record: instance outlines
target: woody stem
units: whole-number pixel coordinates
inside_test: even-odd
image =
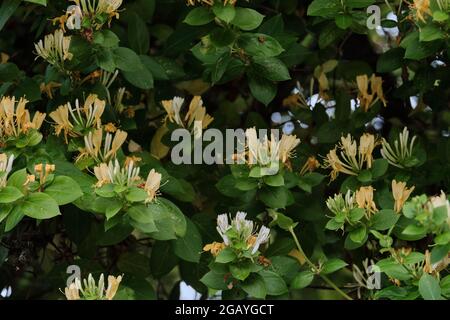
[[[316,266],[315,264],[311,262],[304,252],[295,233],[293,229],[293,227],[289,227],[289,230],[300,253],[304,258],[307,264],[311,267],[313,271],[317,274],[329,285],[337,292],[341,295],[346,299],[349,300],[354,300],[344,292],[331,280],[325,275],[320,273],[320,271]]]

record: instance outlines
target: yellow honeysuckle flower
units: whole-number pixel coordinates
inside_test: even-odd
[[[105,296],[107,300],[112,300],[116,294],[119,287],[120,283],[122,280],[122,276],[115,277],[111,275],[109,275],[108,278],[108,286],[105,293]]]
[[[64,131],[65,141],[68,143],[67,137],[79,137],[84,135],[83,131],[89,130],[93,128],[99,129],[101,126],[101,117],[105,108],[106,102],[97,98],[96,94],[90,94],[86,99],[83,106],[81,107],[78,99],[75,100],[75,107],[73,108],[70,102],[64,105],[59,106],[56,110],[50,113],[49,115],[55,122],[55,133],[59,136],[63,130]],[[110,128],[107,124],[106,130]],[[77,129],[74,129],[75,125]]]
[[[211,252],[212,255],[216,257],[226,246],[223,242],[221,243],[217,242],[213,242],[213,243],[205,245],[203,248],[203,251],[207,252]]]
[[[384,106],[387,107],[387,102],[385,99],[382,86],[382,78],[374,75],[376,74],[372,74],[370,80],[367,75],[361,75],[356,78],[358,90],[359,91],[358,95],[358,99],[363,110],[367,111],[374,105],[377,100],[381,100]],[[369,94],[369,85],[370,84],[371,91]]]
[[[85,148],[80,149],[80,154],[75,161],[79,161],[86,157],[90,157],[97,162],[106,162],[114,158],[115,158],[117,152],[125,141],[127,137],[127,133],[121,130],[117,130],[114,135],[114,136],[110,133],[106,133],[105,141],[102,149],[103,130],[101,128],[90,132],[88,135],[84,136]]]
[[[414,11],[415,15],[417,21],[422,21],[420,22],[426,23],[426,16],[431,16],[432,14],[430,8],[430,1],[428,0],[413,0],[413,2],[409,4],[409,8]],[[410,15],[410,17],[415,17],[412,15]]]
[[[397,213],[401,212],[402,208],[404,204],[408,199],[411,194],[414,190],[415,188],[414,186],[410,188],[406,188],[406,183],[404,182],[398,182],[394,179],[392,182],[392,192],[395,203],[394,209]]]
[[[149,173],[146,181],[144,186],[144,190],[147,192],[148,196],[146,202],[150,202],[154,200],[158,194],[160,186],[162,175],[154,170],[153,168]]]
[[[367,187],[362,187],[358,190],[355,193],[355,200],[359,208],[363,208],[367,210],[369,213],[373,213],[378,211],[378,210],[374,201],[373,202],[373,198],[374,188],[371,186],[365,186]]]
[[[320,163],[319,162],[316,158],[315,156],[309,156],[307,160],[303,166],[300,171],[300,175],[304,175],[308,172],[312,172],[316,170],[316,169],[320,167]]]
[[[34,129],[38,130],[42,125],[45,118],[46,114],[36,111],[31,121],[30,112],[26,108],[27,100],[21,97],[17,103],[14,97],[3,97],[0,101],[0,141],[6,140],[10,137],[18,137],[20,134],[25,133],[30,129]]]
[[[331,168],[332,170],[330,174],[332,181],[336,179],[339,173],[342,173],[350,175],[357,175],[365,168],[371,168],[373,160],[372,153],[377,144],[374,136],[366,133],[361,136],[359,143],[359,148],[357,143],[349,133],[346,137],[341,137],[341,140],[339,144],[327,154],[324,163],[324,168]],[[338,148],[340,152],[338,153]]]
[[[410,142],[409,137],[410,132],[405,126],[403,130],[399,135],[399,139],[395,140],[393,144],[390,144],[386,139],[382,138],[381,144],[382,148],[380,152],[383,158],[387,160],[393,166],[401,168],[405,168],[405,163],[412,155],[414,146],[417,136],[414,136]]]

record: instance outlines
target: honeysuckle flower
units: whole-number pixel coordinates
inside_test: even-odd
[[[161,182],[162,175],[154,170],[155,169],[151,169],[146,180],[144,188],[148,195],[146,202],[150,202],[154,200],[158,194]]]
[[[42,163],[34,166],[34,172],[37,174],[39,174],[39,182],[41,185],[45,184],[46,181],[49,175],[53,173],[56,169],[56,166],[53,164],[45,164],[45,165]],[[32,180],[33,178],[29,179]]]
[[[307,160],[303,166],[300,171],[300,175],[304,175],[308,172],[312,172],[316,170],[316,169],[320,167],[320,163],[319,162],[316,158],[315,156],[309,156]]]
[[[72,0],[75,4],[75,6],[71,6],[68,8],[68,12],[70,7],[78,7],[75,12],[77,14],[74,18],[74,20],[84,16],[91,18],[91,24],[94,28],[98,30],[103,26],[103,22],[98,22],[100,21],[96,16],[107,15],[109,24],[113,18],[119,19],[119,15],[118,10],[122,3],[122,0]],[[70,12],[72,13],[74,9]]]
[[[207,252],[211,252],[212,255],[216,257],[226,246],[225,243],[215,242],[213,242],[213,243],[205,245],[203,248],[203,251]]]
[[[387,140],[383,138],[381,143],[382,147],[381,152],[382,157],[388,161],[392,165],[399,168],[405,168],[405,161],[412,156],[414,146],[417,136],[414,136],[410,142],[409,137],[409,132],[406,126],[403,130],[399,135],[399,139],[395,140],[392,146]]]
[[[88,279],[83,279],[82,283],[78,277],[77,279],[66,288],[64,292],[67,300],[112,300],[116,294],[119,286],[122,279],[122,276],[115,277],[110,275],[108,278],[108,285],[105,291],[104,275],[101,274],[97,285],[92,275],[93,274],[89,274]]]
[[[191,129],[196,137],[199,133],[193,131],[197,128],[193,124],[201,122],[201,129],[207,128],[210,123],[215,119],[206,113],[206,109],[203,105],[203,102],[200,96],[194,96],[191,101],[187,112],[183,118],[181,115],[181,110],[185,101],[184,98],[179,97],[175,97],[171,100],[165,100],[161,102],[167,114],[166,120],[176,124],[181,127]]]
[[[446,195],[442,190],[439,196],[437,196],[431,197],[428,202],[428,206],[430,211],[440,207],[445,207],[447,212],[447,218],[448,216],[447,222],[450,227],[450,203]]]
[[[55,81],[51,81],[48,83],[42,82],[40,85],[40,90],[41,92],[46,94],[49,99],[53,99],[53,92],[55,88],[57,88],[61,87],[61,83],[53,82]]]
[[[117,130],[114,135],[114,136],[110,133],[106,133],[105,141],[102,150],[103,131],[101,128],[90,132],[88,135],[84,136],[85,148],[80,149],[80,155],[78,156],[76,161],[79,161],[84,158],[89,157],[93,159],[97,162],[107,162],[112,159],[115,158],[118,151],[127,138],[127,133],[121,130]]]
[[[218,232],[221,236],[224,241],[225,245],[230,245],[230,242],[227,236],[226,237],[226,232],[232,227],[229,225],[228,218],[227,214],[219,214],[217,218],[217,226],[216,228]]]
[[[45,118],[46,113],[36,112],[31,120],[29,111],[26,109],[27,99],[21,98],[16,103],[15,97],[3,97],[0,101],[0,141],[4,141],[11,137],[18,137],[20,134],[27,133],[29,129],[40,129]]]
[[[421,22],[426,23],[426,19],[425,18],[432,15],[430,8],[430,1],[428,0],[413,0],[413,2],[409,4],[410,9],[412,10],[414,14],[410,15],[410,17],[418,22],[420,21]]]
[[[371,168],[372,166],[373,157],[372,154],[374,149],[376,145],[375,136],[370,134],[364,133],[361,137],[360,139],[359,152],[363,159],[367,164],[367,168]]]
[[[384,96],[382,85],[382,78],[374,75],[376,74],[372,74],[370,80],[367,75],[363,75],[357,76],[356,82],[357,80],[358,94],[358,100],[360,101],[360,105],[364,111],[368,111],[373,105],[377,100],[381,100],[384,106],[386,107],[387,103]],[[369,83],[371,89],[369,94]]]
[[[328,153],[324,161],[324,167],[332,170],[330,174],[332,181],[336,179],[339,173],[342,173],[350,175],[357,175],[365,168],[371,168],[373,159],[372,154],[374,148],[377,144],[373,135],[367,134],[362,135],[359,142],[359,148],[356,142],[349,133],[346,137],[341,137],[340,143]],[[338,156],[338,148],[340,152]]]
[[[81,29],[81,23],[83,16],[83,14],[80,6],[78,5],[71,5],[67,8],[66,13],[67,18],[66,23],[66,25],[69,30],[77,30]]]
[[[372,213],[377,212],[378,210],[374,201],[373,202],[373,198],[374,188],[371,186],[365,186],[367,187],[362,187],[358,190],[355,193],[355,201],[359,208],[364,208],[367,212]]]
[[[112,183],[117,185],[130,187],[138,185],[141,180],[139,175],[140,171],[140,168],[135,166],[133,161],[130,161],[122,167],[120,166],[119,162],[116,158],[114,161],[110,161],[108,164],[104,163],[100,163],[99,165],[94,167],[94,173],[97,179],[96,187],[98,188],[106,184]]]
[[[73,55],[69,51],[70,44],[71,40],[71,36],[64,36],[64,32],[58,28],[53,34],[49,34],[44,37],[44,41],[40,40],[39,42],[35,44],[36,54],[49,63],[63,69],[64,61],[72,59]]]
[[[14,155],[12,153],[9,157],[8,155],[4,153],[0,153],[0,188],[6,187],[8,175],[11,172],[14,159]]]
[[[395,203],[394,209],[397,213],[401,212],[402,209],[404,204],[408,199],[413,191],[414,191],[415,187],[407,188],[405,182],[397,182],[396,180],[392,180],[392,192]]]
[[[287,163],[289,159],[293,156],[293,151],[300,142],[300,140],[294,135],[285,135],[283,134],[281,139],[278,141],[272,131],[270,141],[266,135],[261,139],[258,138],[256,128],[250,128],[245,131],[246,139],[246,151],[241,155],[236,155],[240,159],[244,159],[245,163],[249,165],[258,165],[264,167],[272,165],[272,164]]]
[[[259,232],[255,242],[252,249],[251,253],[254,254],[257,252],[261,244],[265,243],[269,240],[270,234],[270,229],[264,226],[262,226]]]
[[[108,300],[112,300],[116,294],[119,287],[120,283],[122,279],[122,276],[115,277],[111,275],[109,275],[108,278],[108,285],[105,294],[105,298]]]
[[[75,100],[75,107],[72,107],[70,102],[64,105],[59,106],[56,110],[50,113],[49,115],[55,122],[55,133],[59,136],[63,130],[64,131],[65,141],[68,143],[67,136],[76,137],[84,136],[84,132],[94,128],[97,129],[101,128],[101,117],[104,111],[106,103],[102,100],[98,99],[97,95],[91,93],[86,99],[83,106],[81,107],[78,99]],[[105,129],[111,128],[109,126]],[[112,132],[107,130],[105,131]]]
[[[333,197],[329,197],[326,202],[328,209],[336,215],[343,213],[341,212],[348,213],[353,209],[356,207],[354,193],[353,195],[352,191],[348,190],[344,197],[341,193],[333,195],[335,196]]]

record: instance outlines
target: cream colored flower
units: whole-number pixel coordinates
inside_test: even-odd
[[[417,136],[414,136],[410,142],[409,137],[409,132],[406,126],[403,130],[399,135],[399,139],[395,140],[392,146],[386,139],[382,138],[382,146],[381,153],[382,157],[388,161],[392,165],[401,168],[406,168],[406,162],[412,155],[414,146]]]
[[[12,170],[12,167],[14,159],[14,155],[12,155],[8,156],[8,155],[4,153],[0,153],[0,188],[6,187],[8,175]]]
[[[125,163],[123,167],[120,166],[119,162],[116,158],[114,161],[110,161],[108,164],[102,163],[94,167],[94,173],[97,179],[97,183],[94,186],[98,188],[106,184],[112,183],[117,185],[130,187],[139,185],[141,181],[139,174],[140,172],[140,168],[135,166],[135,163],[131,160]]]
[[[367,212],[372,213],[377,212],[378,210],[374,201],[373,200],[374,192],[374,188],[371,186],[365,186],[367,187],[362,187],[358,190],[356,191],[355,196],[355,200],[359,208],[363,208],[367,210]]]
[[[84,136],[85,148],[81,149],[78,157],[76,161],[79,161],[84,158],[89,157],[96,161],[98,163],[103,162],[107,162],[112,159],[115,158],[117,153],[125,141],[127,137],[127,133],[118,129],[115,133],[114,136],[110,133],[106,133],[105,140],[103,144],[103,148],[102,150],[103,131],[101,128],[90,132],[88,135]]]
[[[300,139],[299,139],[294,135],[285,135],[283,134],[281,139],[279,143],[279,155],[280,153],[279,159],[280,159],[282,163],[286,163],[289,159],[290,158],[292,158],[293,152],[293,151],[300,143]]]
[[[35,44],[36,54],[51,64],[57,66],[62,69],[64,65],[64,61],[72,59],[73,55],[69,51],[70,44],[71,40],[71,36],[64,36],[64,32],[58,29],[53,34],[49,34],[44,37],[44,41],[40,40],[39,42]]]
[[[447,220],[448,225],[450,226],[450,203],[446,195],[442,190],[439,196],[437,196],[431,197],[428,202],[428,206],[430,211],[440,207],[445,207],[447,212],[448,219]]]
[[[106,290],[105,296],[107,300],[112,300],[116,294],[119,287],[120,283],[122,279],[122,276],[115,277],[110,275],[109,277],[108,275],[108,286]]]
[[[83,279],[83,282],[78,278],[75,279],[75,281],[65,288],[64,292],[67,300],[112,300],[116,294],[119,286],[122,279],[122,276],[115,277],[110,275],[108,278],[108,286],[105,291],[104,275],[102,273],[99,278],[98,285],[91,274],[89,274],[88,279]]]
[[[371,168],[372,166],[373,158],[372,154],[374,149],[376,145],[375,136],[370,134],[365,133],[361,136],[360,141],[359,148],[359,152],[362,158],[364,158],[361,160],[367,162],[367,168]]]
[[[148,196],[146,200],[146,202],[152,202],[156,197],[158,195],[161,182],[162,175],[154,170],[153,168],[149,173],[146,181],[144,186],[144,190],[147,192]]]
[[[395,203],[394,210],[398,213],[400,213],[402,209],[404,204],[408,199],[413,191],[414,191],[415,187],[407,188],[405,182],[397,182],[396,180],[392,180],[392,192]]]
[[[59,106],[56,110],[50,113],[49,115],[55,122],[55,131],[56,135],[60,135],[63,130],[66,143],[68,142],[67,137],[79,137],[84,135],[84,132],[94,128],[97,129],[101,128],[101,117],[104,111],[106,103],[102,100],[98,99],[97,95],[91,93],[86,99],[83,106],[81,106],[78,99],[75,100],[75,107],[72,107],[70,102],[64,105]]]

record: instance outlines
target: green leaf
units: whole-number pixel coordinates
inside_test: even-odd
[[[335,259],[331,259],[325,262],[321,271],[321,273],[325,274],[329,274],[337,271],[343,268],[348,265],[346,262],[340,259],[334,258]]]
[[[18,189],[15,187],[11,186],[7,186],[1,189],[0,190],[0,203],[4,204],[14,202],[24,196],[22,192]]]
[[[149,233],[158,231],[158,228],[156,227],[154,215],[152,212],[151,208],[146,206],[142,204],[143,205],[135,205],[128,209],[127,214],[136,222],[132,225],[146,233]]]
[[[272,271],[266,270],[262,270],[257,273],[263,278],[266,288],[267,294],[273,296],[277,296],[282,295],[288,292],[288,289],[286,284],[282,277],[276,273]]]
[[[83,195],[83,193],[80,187],[76,181],[69,177],[65,176],[56,176],[50,186],[45,188],[44,193],[50,196],[56,201],[58,205],[63,205],[68,204],[73,202],[79,198]]]
[[[438,280],[432,276],[424,272],[419,281],[419,291],[422,297],[426,300],[440,300],[442,299],[441,294],[441,289]]]
[[[147,205],[151,211],[154,216],[155,223],[158,231],[150,234],[154,239],[159,240],[169,240],[184,236],[186,232],[186,220],[183,214],[178,207],[168,200],[162,198],[158,198],[156,202],[153,202]]]
[[[44,193],[32,193],[25,198],[19,205],[23,213],[28,216],[37,219],[49,219],[61,214],[57,202],[53,198],[48,195]]]
[[[216,16],[217,17],[227,23],[229,23],[235,18],[236,12],[235,8],[234,6],[230,4],[224,5],[223,3],[217,2],[212,8],[213,11]]]
[[[265,176],[263,179],[265,184],[269,186],[275,187],[284,186],[285,183],[283,175],[280,173],[276,174],[278,175],[269,176]]]
[[[125,198],[130,202],[142,202],[147,199],[148,195],[146,191],[144,189],[136,187],[130,187],[125,195]]]
[[[119,270],[126,274],[129,274],[142,277],[147,277],[150,273],[150,262],[148,257],[142,254],[137,253],[133,252],[126,252],[119,256],[119,260],[117,262],[117,266]]]
[[[437,40],[439,39],[443,39],[445,36],[444,32],[436,26],[430,24],[425,26],[420,29],[420,35],[419,39],[424,42]]]
[[[236,10],[235,17],[230,23],[238,27],[242,30],[248,31],[253,30],[260,26],[265,16],[253,9],[237,7]]]
[[[339,0],[314,0],[309,6],[307,12],[307,16],[311,16],[332,17],[338,13],[341,8],[341,1]]]
[[[365,209],[361,208],[355,208],[351,210],[350,213],[349,217],[352,222],[356,222],[360,220],[361,220],[362,216],[363,218],[365,214]]]
[[[131,13],[131,17],[129,21],[128,30],[128,38],[130,46],[134,51],[140,54],[144,54],[148,53],[150,44],[150,36],[147,25],[137,13]]]
[[[401,214],[397,214],[395,211],[387,209],[388,210],[382,210],[376,213],[372,216],[370,221],[371,225],[371,228],[382,231],[383,230],[387,230],[394,226],[398,220]]]
[[[246,281],[241,284],[242,289],[248,294],[252,297],[259,299],[263,299],[267,296],[267,291],[265,283],[263,279],[260,275],[256,274],[252,274],[251,276],[246,279]]]
[[[277,56],[282,53],[284,49],[276,39],[270,36],[264,34],[256,33],[243,33],[238,39],[237,43],[239,47],[243,49],[248,54],[254,57],[258,56],[267,57],[273,57]]]
[[[138,69],[129,71],[124,69],[122,72],[126,80],[135,86],[141,89],[145,90],[153,88],[154,84],[153,76],[151,72],[147,66],[142,62],[144,60],[141,55],[139,58],[138,56],[139,62],[136,62],[138,66]]]
[[[376,159],[373,163],[371,170],[372,176],[373,180],[382,176],[387,172],[389,164],[387,160],[385,159]]]
[[[24,1],[37,4],[44,6],[47,6],[47,0],[24,0]]]
[[[231,248],[227,247],[226,248],[220,251],[220,252],[215,259],[215,262],[218,263],[228,263],[234,261],[237,257],[233,250]]]
[[[118,68],[123,71],[130,72],[138,72],[143,70],[141,61],[136,53],[132,50],[128,48],[124,47],[119,47],[114,49],[113,53],[114,55],[114,61]]]
[[[336,24],[339,28],[344,30],[348,28],[352,25],[353,21],[353,19],[351,15],[347,14],[341,14],[335,17],[335,22]]]
[[[277,85],[273,82],[256,75],[248,73],[249,86],[251,93],[256,99],[262,103],[267,106],[275,97],[277,93]]]
[[[234,264],[230,265],[229,269],[233,277],[237,279],[238,280],[243,281],[247,279],[252,271],[250,263],[236,263],[238,264]]]
[[[206,24],[214,20],[214,15],[211,10],[210,10],[206,7],[197,7],[190,11],[184,20],[185,23],[192,26],[197,26]]]
[[[260,200],[266,205],[271,208],[276,209],[285,208],[287,205],[291,197],[290,192],[287,188],[283,187],[265,187],[260,191],[259,196]]]
[[[395,48],[391,49],[380,56],[377,61],[377,72],[384,73],[391,72],[402,67],[404,62],[403,58],[405,54],[405,50],[402,48],[397,47],[399,48]],[[380,160],[382,159],[378,159],[376,160]]]
[[[226,290],[228,289],[225,281],[226,274],[215,270],[213,269],[204,275],[200,280],[203,284],[205,284],[208,288],[218,290]]]
[[[177,256],[173,254],[171,247],[171,243],[168,241],[156,241],[153,246],[150,260],[151,274],[156,278],[160,278],[165,275],[169,273],[175,266],[177,264],[178,260]]]
[[[175,254],[180,258],[186,261],[191,262],[198,263],[200,259],[200,254],[202,250],[202,241],[201,236],[196,226],[190,219],[186,219],[187,226],[185,236],[173,241],[173,246]]]
[[[350,239],[354,242],[357,243],[363,243],[367,236],[367,230],[365,226],[361,226],[356,229],[352,230],[349,234]]]
[[[283,81],[291,79],[288,69],[282,61],[276,58],[272,57],[255,57],[253,60],[253,68],[255,73],[263,75],[267,79],[273,81]]]
[[[2,29],[8,20],[16,10],[19,6],[21,2],[21,0],[4,0],[1,5],[0,8],[0,30],[2,30]]]
[[[100,45],[105,48],[113,48],[117,47],[120,41],[116,34],[113,32],[109,30],[102,30],[100,31],[99,31],[94,34],[93,43],[99,44]]]
[[[314,273],[308,270],[309,271],[303,271],[297,274],[293,280],[291,284],[291,288],[294,289],[301,289],[306,287],[310,285],[312,282],[314,278]]]
[[[11,211],[7,217],[5,225],[5,232],[9,232],[10,231],[24,218],[24,213],[23,215],[21,206],[17,206]]]

